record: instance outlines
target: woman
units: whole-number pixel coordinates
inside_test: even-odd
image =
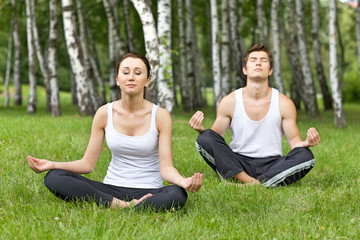
[[[183,178],[173,166],[171,145],[172,125],[170,114],[164,109],[159,107],[144,99],[144,92],[151,80],[149,61],[143,56],[136,53],[128,53],[120,59],[117,69],[116,81],[121,90],[122,98],[99,108],[94,117],[90,139],[85,153],[82,159],[70,162],[55,162],[43,159],[38,159],[28,155],[27,159],[30,167],[37,173],[49,170],[44,180],[46,187],[57,196],[65,200],[73,200],[94,201],[99,205],[103,205],[112,208],[125,208],[130,206],[133,201],[136,209],[150,208],[160,210],[179,209],[184,205],[187,198],[185,189],[191,192],[197,192],[202,185],[202,174],[196,173],[191,177]],[[103,183],[97,182],[78,175],[90,173],[94,169],[103,145],[104,137],[112,154],[112,159]],[[169,183],[175,184],[163,187],[163,179]]]

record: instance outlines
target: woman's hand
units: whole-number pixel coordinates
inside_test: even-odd
[[[146,199],[153,196],[154,195],[149,193],[138,199],[133,199],[132,201],[128,202],[118,199],[114,197],[111,204],[110,208],[112,209],[123,208],[127,208],[131,206],[133,202],[134,207]]]
[[[202,180],[203,174],[197,173],[195,173],[192,177],[186,178],[184,179],[184,183],[182,187],[187,190],[191,192],[197,192],[200,188],[202,184]]]
[[[27,158],[28,163],[31,169],[38,174],[39,173],[52,169],[53,164],[54,163],[50,161],[45,159],[41,159],[35,158],[31,156],[28,155]]]

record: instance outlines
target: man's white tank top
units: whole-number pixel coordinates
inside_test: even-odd
[[[277,89],[272,88],[271,103],[267,115],[259,121],[251,120],[246,113],[244,106],[243,99],[242,88],[235,90],[236,104],[233,118],[230,126],[230,130],[232,134],[232,140],[229,147],[235,152],[250,157],[259,158],[282,155],[282,138],[283,134],[282,125],[282,120],[279,108],[279,93]]]
[[[156,126],[156,114],[158,106],[154,104],[152,108],[150,128],[146,134],[142,136],[130,136],[121,134],[114,129],[113,124],[113,102],[108,104],[108,116],[107,125],[105,129],[105,136],[107,144],[112,154],[112,158],[103,182],[109,184],[122,187],[137,188],[159,188],[163,186],[163,180],[160,175],[159,159],[158,154],[158,132]]]

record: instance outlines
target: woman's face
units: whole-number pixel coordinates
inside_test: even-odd
[[[118,74],[116,77],[117,84],[120,88],[123,93],[131,94],[131,95],[140,93],[143,94],[144,88],[148,86],[150,82],[150,78],[147,77],[148,73],[145,63],[141,59],[137,58],[128,57],[122,61],[120,65],[118,70]]]

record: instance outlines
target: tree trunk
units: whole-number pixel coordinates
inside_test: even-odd
[[[89,41],[91,51],[89,55],[89,58],[92,70],[93,70],[94,76],[100,89],[101,96],[100,99],[100,105],[102,105],[106,103],[106,96],[105,85],[104,81],[102,77],[99,60],[95,44],[92,33],[92,31],[88,26],[87,28],[87,34]]]
[[[232,64],[232,68],[235,70],[235,74],[236,88],[245,86],[245,81],[243,80],[242,65],[242,59],[241,61],[242,52],[240,46],[240,40],[238,28],[238,20],[236,12],[236,9],[241,9],[241,7],[237,7],[237,3],[236,5],[237,0],[229,0],[229,8],[230,30],[230,35],[231,41],[230,48],[231,46]]]
[[[62,0],[63,16],[64,31],[67,49],[70,58],[71,66],[73,72],[75,76],[77,97],[78,109],[80,115],[93,115],[95,112],[92,99],[90,85],[85,67],[82,58],[83,54],[81,48],[78,44],[78,41],[75,26],[75,21],[74,8],[72,0]]]
[[[56,64],[57,66],[56,57],[56,50],[57,28],[57,19],[58,15],[57,2],[56,0],[49,0],[50,22],[49,32],[48,57],[47,61],[48,63],[49,82],[50,88],[50,93],[51,97],[50,99],[52,116],[60,116],[61,114],[59,94],[59,89],[57,77]]]
[[[301,66],[299,59],[299,48],[297,42],[296,30],[295,17],[295,6],[293,0],[289,0],[287,8],[287,21],[289,26],[288,29],[288,33],[284,30],[284,37],[286,44],[285,43],[286,50],[292,73],[291,94],[291,98],[295,105],[296,109],[300,109],[300,102],[303,97],[303,91],[300,90],[303,84],[303,76]]]
[[[296,22],[298,34],[297,38],[298,38],[299,49],[300,53],[302,68],[304,79],[304,84],[302,90],[304,93],[304,97],[303,99],[307,113],[311,116],[317,116],[319,114],[315,88],[311,70],[310,65],[310,61],[306,44],[305,28],[304,19],[305,15],[304,14],[302,0],[296,0]]]
[[[9,86],[11,71],[12,54],[13,42],[13,18],[15,9],[12,9],[12,11],[10,23],[10,27],[8,41],[7,55],[6,72],[5,76],[4,85],[5,97],[4,106],[7,107],[9,106],[10,96],[9,90]]]
[[[111,0],[102,0],[107,17],[108,23],[109,50],[110,66],[109,80],[110,90],[110,100],[115,101],[119,99],[120,95],[119,89],[116,83],[117,63],[119,59],[124,53],[121,49],[117,43],[122,42],[117,26],[117,19],[114,15],[114,8],[113,4]]]
[[[329,0],[329,14],[330,12],[329,21],[329,47],[330,69],[330,80],[331,84],[333,101],[334,115],[334,122],[336,127],[345,127],[346,125],[345,115],[343,110],[342,99],[342,94],[339,82],[338,75],[337,57],[336,42],[336,0]]]
[[[27,21],[26,27],[27,31],[27,35],[28,57],[28,66],[29,88],[29,97],[27,109],[27,113],[35,113],[36,111],[37,98],[36,85],[36,76],[35,59],[35,55],[33,39],[32,25],[31,6],[31,0],[26,0],[26,17]]]
[[[271,10],[271,23],[273,39],[273,54],[274,58],[273,65],[274,72],[275,84],[277,88],[281,93],[285,94],[285,91],[281,75],[281,46],[279,28],[278,16],[279,0],[274,0],[272,1]]]
[[[157,8],[158,12],[158,29],[159,47],[160,57],[159,55],[160,64],[158,72],[158,102],[160,106],[168,110],[172,115],[174,103],[174,96],[172,91],[173,81],[172,69],[171,50],[171,0],[158,0],[158,4]]]
[[[157,83],[157,76],[159,65],[159,52],[158,39],[156,30],[156,26],[154,18],[150,8],[146,0],[131,0],[140,17],[142,25],[144,36],[146,55],[149,61],[152,71],[152,80],[148,88],[147,95],[147,99],[153,102],[156,102],[155,84]]]
[[[231,89],[231,84],[230,53],[230,42],[229,21],[229,0],[222,0],[221,3],[222,16],[221,17],[222,25],[221,52],[221,81],[222,97],[223,97],[230,93]]]
[[[19,31],[18,26],[18,20],[16,8],[16,0],[11,0],[12,6],[15,12],[13,20],[13,26],[14,52],[14,58],[13,75],[13,79],[15,92],[14,97],[14,105],[22,105],[22,95],[20,74],[21,72],[21,44]]]
[[[83,55],[83,63],[87,73],[88,79],[91,95],[92,102],[95,109],[96,110],[100,107],[100,103],[101,101],[99,98],[95,83],[93,76],[93,71],[91,67],[90,57],[87,37],[86,30],[85,22],[82,11],[82,5],[81,0],[76,0],[77,11],[79,30],[79,35],[81,51]]]
[[[186,52],[185,43],[184,21],[183,8],[183,0],[179,0],[177,1],[178,5],[178,13],[179,35],[179,47],[180,55],[179,53],[180,61],[180,78],[179,82],[181,95],[181,100],[183,108],[185,112],[189,112],[192,111],[192,104],[190,90],[190,85],[187,76]]]
[[[45,90],[46,90],[46,108],[47,112],[51,112],[51,96],[49,82],[49,75],[48,71],[47,64],[45,64],[44,56],[40,45],[38,30],[36,21],[35,6],[35,0],[30,0],[31,3],[30,8],[31,14],[32,30],[33,38],[36,54],[40,67],[41,72],[43,77]]]
[[[134,43],[134,39],[131,24],[131,22],[129,10],[129,0],[123,0],[124,8],[125,23],[127,35],[128,43],[128,48],[131,52],[135,51]]]
[[[214,95],[214,106],[216,110],[222,98],[221,92],[221,75],[220,62],[219,43],[218,22],[217,5],[217,1],[215,0],[210,0],[211,17],[212,41],[212,67]]]
[[[358,5],[356,10],[357,14],[356,21],[356,29],[357,45],[358,61],[359,78],[360,80],[360,0],[358,0]]]
[[[332,104],[331,97],[327,84],[327,80],[324,73],[322,61],[321,56],[321,51],[318,34],[319,30],[319,17],[318,4],[318,0],[314,0],[311,2],[312,12],[312,34],[313,46],[315,57],[316,65],[316,69],[318,80],[319,81],[323,97],[324,105],[325,110],[331,110],[332,108]]]
[[[257,20],[258,38],[258,43],[266,44],[264,42],[265,37],[264,36],[264,13],[263,0],[257,0],[257,7],[256,5],[257,13]]]

